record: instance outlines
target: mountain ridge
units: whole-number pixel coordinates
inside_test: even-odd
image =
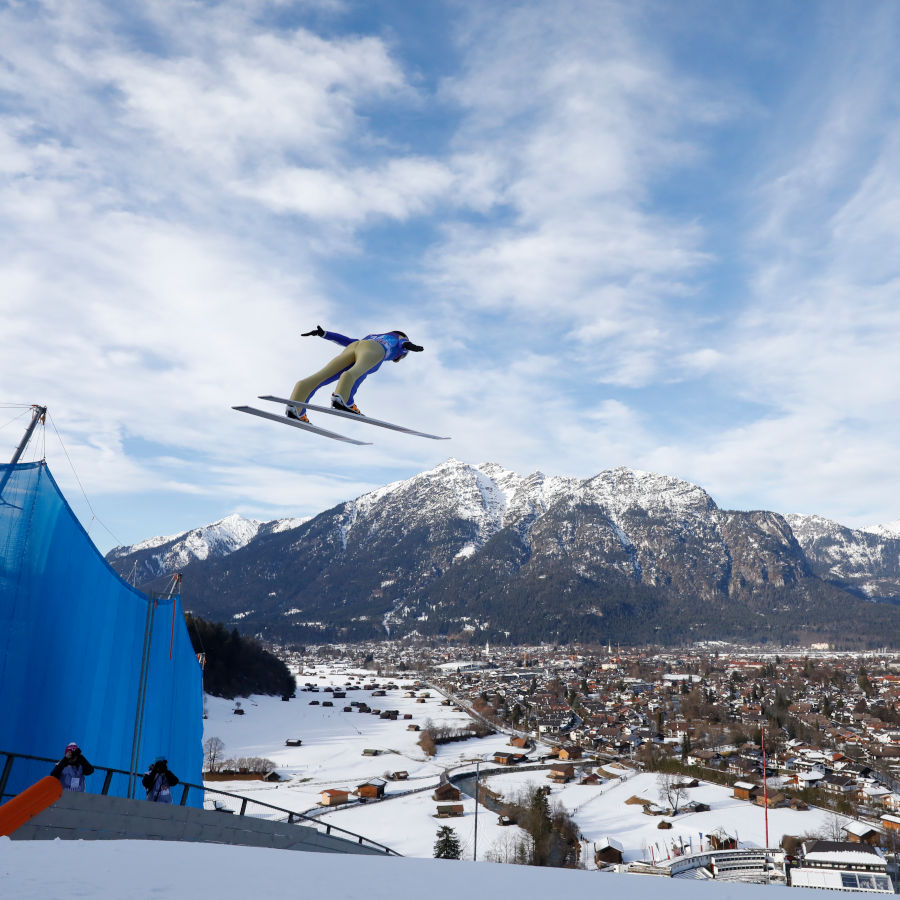
[[[434,468],[339,504],[302,523],[286,519],[264,524],[238,548],[191,558],[184,569],[186,592],[199,615],[227,617],[277,640],[332,640],[416,633],[434,637],[522,640],[550,632],[568,637],[640,640],[734,635],[838,639],[847,613],[839,605],[863,603],[874,609],[900,599],[900,540],[846,528],[821,517],[720,509],[704,488],[671,476],[618,467],[585,479],[534,472],[524,477],[495,463],[469,464],[452,458]],[[157,568],[145,585],[160,577],[159,555],[180,560],[174,544],[112,551],[109,560],[121,573],[130,567],[134,553],[156,554]],[[880,609],[867,617],[882,635],[898,631]]]

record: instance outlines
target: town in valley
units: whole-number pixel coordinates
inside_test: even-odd
[[[692,877],[893,892],[897,873],[896,846],[900,819],[900,654],[835,652],[824,646],[780,649],[711,643],[681,649],[562,645],[476,646],[424,640],[278,648],[278,653],[296,674],[297,692],[287,708],[272,697],[269,710],[300,708],[308,734],[285,733],[284,748],[271,747],[268,775],[282,783],[281,796],[305,790],[305,814],[391,845],[401,832],[421,831],[397,849],[407,855],[429,855],[435,829],[446,826],[460,833],[463,857],[535,864],[539,849],[529,809],[543,793],[552,822],[540,864]],[[263,716],[245,702],[208,699],[219,704],[204,734],[240,727],[234,713]],[[337,755],[336,728],[357,732],[359,761],[349,768]],[[226,747],[207,773],[209,789],[231,790]],[[327,746],[328,761],[312,762],[317,740]],[[477,809],[481,810],[481,852],[478,848]],[[367,722],[396,732],[370,732]]]

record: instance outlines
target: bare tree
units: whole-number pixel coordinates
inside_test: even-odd
[[[203,746],[205,754],[207,772],[215,772],[220,758],[225,748],[225,744],[219,737],[211,736],[204,741]]]
[[[843,817],[836,814],[831,814],[821,827],[820,832],[822,839],[830,841],[838,841],[847,840],[842,829],[851,819]]]
[[[657,779],[659,800],[672,810],[672,816],[677,815],[679,807],[687,798],[687,791],[683,783],[683,777],[677,773],[667,772],[660,772]]]
[[[489,862],[524,865],[532,865],[534,861],[534,841],[531,836],[517,828],[507,828],[505,833],[496,838],[485,855],[485,859]]]
[[[517,850],[518,841],[516,835],[507,831],[496,838],[487,851],[484,858],[489,862],[511,864],[517,862],[519,854]]]

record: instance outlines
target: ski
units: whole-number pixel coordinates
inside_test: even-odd
[[[234,410],[239,411],[295,427],[303,430],[339,441],[357,445],[371,445],[371,442],[360,441],[343,435],[302,422],[290,419],[283,415],[271,413],[248,406],[234,406]]]
[[[362,415],[347,412],[329,407],[295,401],[268,395],[258,397],[267,401],[293,406],[299,409],[305,409],[346,418],[354,421],[358,421],[403,433],[435,440],[447,440],[451,438],[433,435]]]

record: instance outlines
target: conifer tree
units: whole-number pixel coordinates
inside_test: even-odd
[[[461,854],[461,845],[459,837],[451,827],[447,826],[441,826],[436,833],[436,840],[434,846],[434,858],[447,859],[459,859]]]

